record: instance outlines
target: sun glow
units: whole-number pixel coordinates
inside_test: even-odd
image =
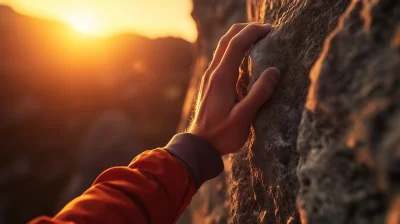
[[[93,34],[97,31],[96,28],[95,19],[92,13],[88,12],[81,12],[77,11],[66,15],[66,18],[70,25],[79,32],[87,34]]]
[[[119,0],[112,1],[110,0],[0,0],[0,4],[4,3],[11,6],[17,11],[30,16],[59,21],[66,23],[80,36],[95,36],[104,37],[116,35],[123,33],[135,33],[154,38],[166,36],[174,36],[181,37],[189,41],[194,42],[197,37],[197,33],[196,24],[190,14],[192,7],[192,1],[188,0]]]

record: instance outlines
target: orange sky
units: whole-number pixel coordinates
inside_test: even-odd
[[[0,4],[7,4],[13,7],[17,11],[21,13],[38,17],[61,20],[70,24],[80,31],[94,35],[104,36],[124,32],[133,32],[152,37],[167,36],[169,35],[181,37],[193,43],[196,39],[197,33],[195,24],[190,15],[192,7],[191,0],[0,0]]]

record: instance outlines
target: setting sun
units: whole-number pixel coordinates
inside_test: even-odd
[[[92,34],[96,32],[95,25],[94,21],[95,21],[94,17],[91,13],[87,12],[75,12],[68,15],[66,15],[66,19],[70,24],[70,25],[78,31],[82,33],[86,33],[88,34],[92,33]]]
[[[189,41],[194,42],[197,36],[197,32],[196,25],[190,14],[192,7],[192,0],[120,0],[116,1],[100,0],[34,0],[32,5],[32,0],[0,0],[0,4],[7,4],[13,7],[16,11],[37,17],[57,20],[68,23],[76,30],[81,33],[97,36],[104,36],[117,35],[121,33],[135,33],[154,38],[165,36],[174,36],[181,37]]]

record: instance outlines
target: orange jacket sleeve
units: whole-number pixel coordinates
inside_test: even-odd
[[[223,163],[217,152],[208,143],[196,136],[189,134],[181,134],[175,136],[165,148],[147,151],[138,156],[126,167],[114,167],[102,173],[85,193],[72,201],[53,218],[47,217],[40,217],[31,221],[32,224],[49,223],[53,224],[76,223],[88,224],[95,223],[175,223],[189,203],[194,194],[203,182],[218,175],[223,170]]]

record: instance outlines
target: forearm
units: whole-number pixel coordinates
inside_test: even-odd
[[[112,168],[102,173],[91,187],[81,196],[71,202],[52,219],[46,218],[40,218],[31,222],[36,223],[47,221],[43,223],[61,223],[65,222],[92,223],[173,223],[179,217],[190,202],[197,189],[203,182],[216,176],[222,171],[223,165],[218,153],[206,142],[198,137],[189,134],[177,135],[164,149],[158,149],[147,151],[136,157],[128,167],[118,167]]]

